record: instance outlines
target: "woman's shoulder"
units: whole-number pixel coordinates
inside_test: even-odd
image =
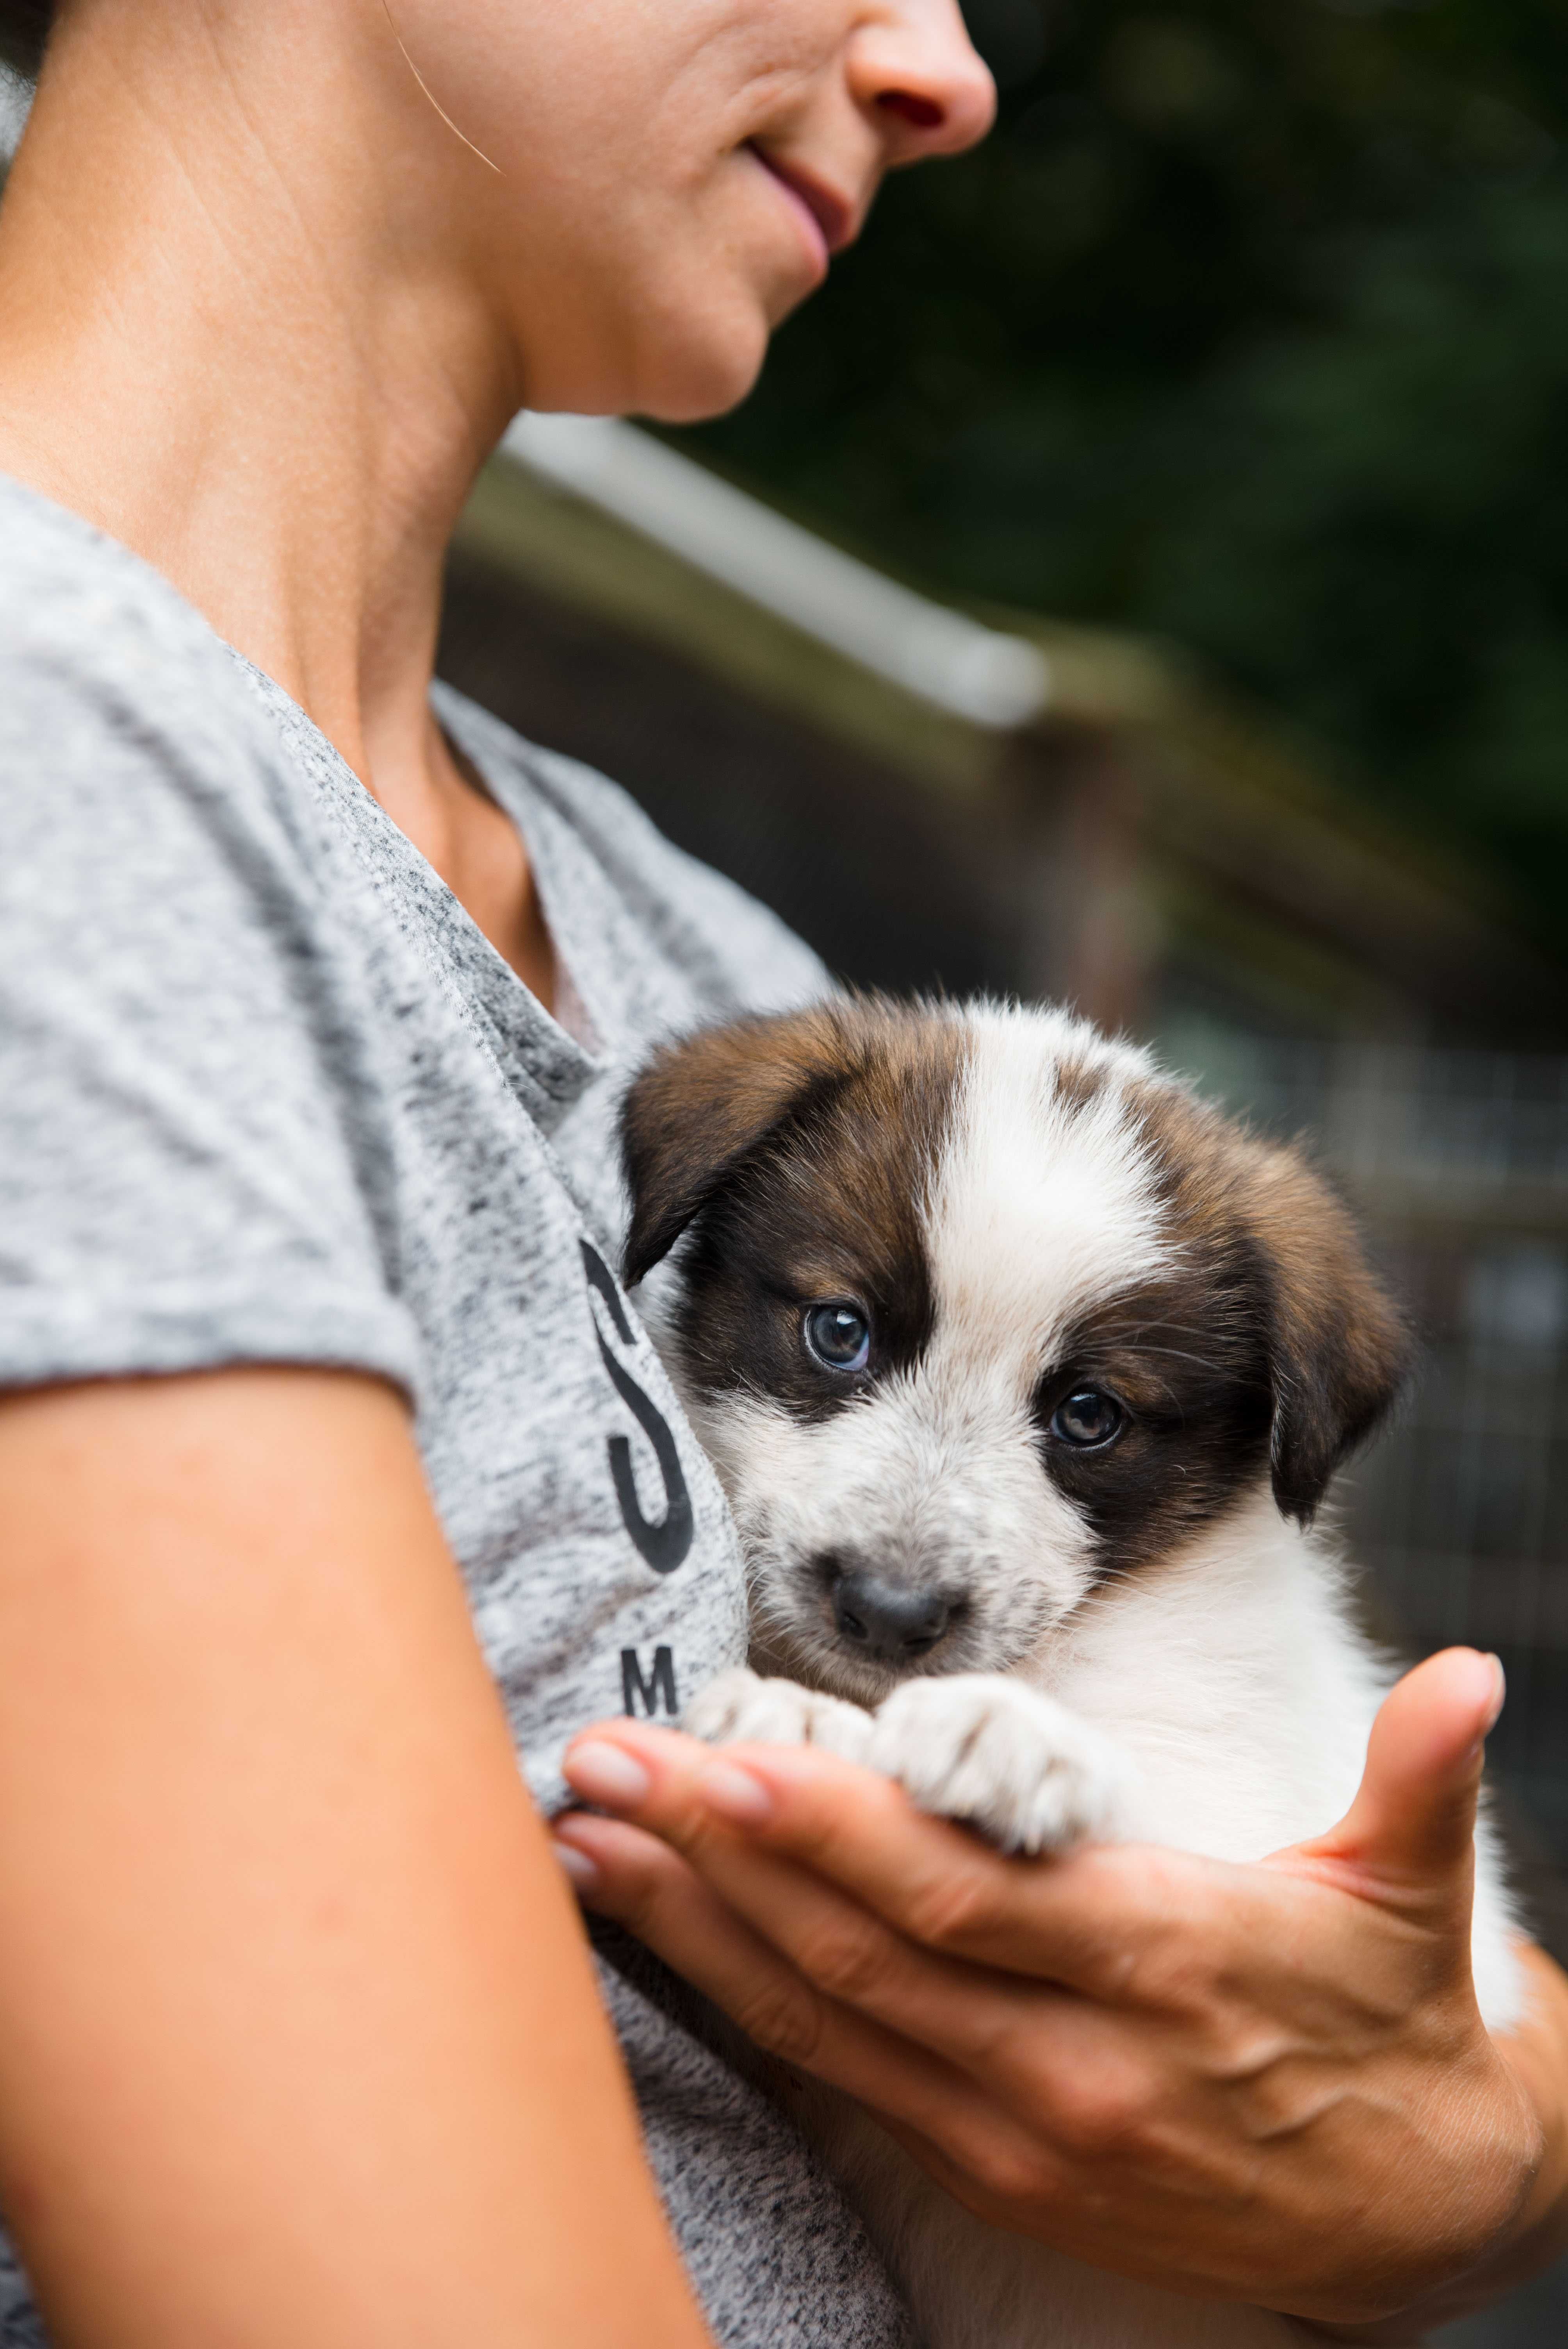
[[[150,655],[160,657],[169,667],[212,666],[227,650],[201,616],[152,565],[85,517],[10,476],[0,473],[0,611],[5,622],[0,636],[0,657],[14,675],[46,659],[67,676],[129,665],[144,678]]]
[[[9,477],[0,476],[0,759],[13,819],[39,837],[69,831],[84,843],[133,828],[149,853],[173,829],[222,858],[288,871],[308,891],[312,858],[300,829],[305,815],[248,666],[161,573],[88,521]]]
[[[738,885],[666,839],[624,789],[576,759],[533,744],[444,684],[435,690],[440,716],[527,832],[529,805],[542,807],[578,842],[634,916],[651,947],[677,968],[703,1013],[717,1017],[788,1008],[820,996],[831,984],[820,959],[783,921]]]

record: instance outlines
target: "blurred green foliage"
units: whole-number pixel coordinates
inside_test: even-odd
[[[745,409],[698,436],[719,461],[771,485],[795,507],[940,589],[1156,631],[1179,640],[1284,712],[1384,806],[1481,854],[1544,936],[1568,938],[1568,7],[1552,0],[1198,0],[1167,11],[1119,0],[969,0],[968,17],[1004,88],[999,131],[975,156],[892,183],[860,247],[780,336],[761,388]]]

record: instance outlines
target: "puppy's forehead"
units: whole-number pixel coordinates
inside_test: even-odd
[[[758,1206],[803,1288],[830,1288],[830,1269],[853,1288],[857,1273],[881,1288],[924,1275],[923,1216],[949,1131],[967,1048],[964,1029],[956,1019],[903,1014],[854,1021],[845,1015],[841,1064],[824,1067],[830,1084],[786,1147],[768,1160]]]
[[[995,1008],[968,1013],[964,1060],[923,1223],[938,1319],[956,1337],[966,1330],[992,1349],[1018,1347],[1043,1358],[1084,1308],[1160,1274],[1171,1261],[1157,1158],[1135,1097],[1154,1073],[1145,1054],[1106,1040],[1066,1016]]]

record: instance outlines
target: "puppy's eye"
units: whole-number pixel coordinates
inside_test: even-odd
[[[814,1304],[807,1309],[803,1326],[807,1348],[821,1366],[841,1373],[857,1373],[865,1368],[869,1360],[871,1330],[868,1319],[859,1308],[843,1300]]]
[[[1070,1445],[1082,1450],[1103,1448],[1119,1433],[1125,1420],[1124,1409],[1113,1397],[1099,1390],[1086,1388],[1073,1392],[1057,1407],[1050,1422],[1050,1433]]]

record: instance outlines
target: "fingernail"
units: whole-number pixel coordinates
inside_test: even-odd
[[[754,1775],[732,1765],[720,1764],[706,1770],[697,1784],[707,1804],[723,1816],[740,1824],[757,1824],[769,1817],[774,1809],[773,1796],[768,1787]]]
[[[559,1839],[553,1839],[552,1847],[558,1862],[573,1886],[580,1890],[587,1890],[597,1885],[600,1872],[596,1865],[584,1851],[574,1846]]]
[[[1477,1763],[1482,1758],[1489,1739],[1502,1712],[1506,1697],[1506,1675],[1500,1658],[1494,1653],[1489,1653],[1485,1659],[1493,1671],[1494,1692],[1489,1704],[1482,1727],[1465,1758],[1470,1763]]]
[[[652,1786],[651,1775],[643,1765],[617,1746],[593,1739],[573,1747],[562,1763],[563,1775],[575,1792],[608,1810],[634,1809],[645,1800]]]

